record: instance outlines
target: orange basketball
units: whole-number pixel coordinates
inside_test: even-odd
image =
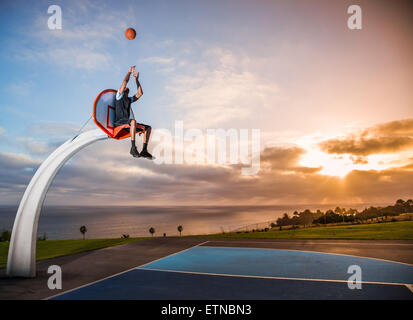
[[[127,29],[126,29],[125,33],[125,37],[129,40],[133,40],[136,36],[136,32],[133,28],[129,28]]]

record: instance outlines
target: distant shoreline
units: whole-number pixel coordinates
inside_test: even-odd
[[[358,207],[362,208],[366,206],[385,206],[390,204],[392,202],[386,202],[380,203],[374,202],[368,203],[342,203],[320,204],[269,204],[257,205],[253,204],[237,205],[198,205],[152,205],[47,205],[47,204],[43,206],[43,209],[58,208],[62,209],[63,208],[121,208],[240,208],[244,207],[255,208],[266,208],[270,207],[277,208],[295,208],[299,209],[304,208],[318,208],[316,207],[325,208],[330,208],[338,206],[343,207]],[[6,208],[13,208],[17,210],[19,204],[0,204],[0,210]]]
[[[333,207],[327,204],[321,205],[294,205],[290,207],[286,205],[250,205],[228,206],[217,205],[211,206],[108,206],[61,206],[45,205],[40,216],[38,236],[46,235],[48,239],[60,240],[67,239],[75,239],[79,237],[79,226],[87,225],[89,238],[116,238],[128,233],[131,237],[142,237],[147,236],[149,227],[153,227],[157,230],[155,236],[165,234],[169,236],[178,235],[177,226],[183,225],[183,235],[213,234],[232,231],[250,224],[260,224],[275,221],[282,216],[285,211],[290,214],[295,210],[302,210],[307,209],[314,210],[319,209],[323,211]],[[12,229],[18,206],[8,205],[0,207],[0,231]],[[360,209],[368,207],[368,204],[363,204]],[[358,209],[355,205],[351,207]]]

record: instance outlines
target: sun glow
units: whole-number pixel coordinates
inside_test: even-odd
[[[352,163],[343,157],[335,157],[317,150],[307,150],[307,153],[301,157],[300,165],[308,167],[322,167],[321,171],[319,171],[320,174],[343,177],[346,176],[349,172],[353,170]]]
[[[384,170],[390,167],[389,162],[394,161],[394,155],[372,155],[364,158],[364,162],[355,162],[355,158],[348,155],[334,155],[323,152],[318,149],[306,148],[307,153],[302,156],[300,161],[300,165],[310,167],[322,167],[318,174],[341,177],[345,177],[349,173],[354,170],[364,170],[362,171],[371,170]]]

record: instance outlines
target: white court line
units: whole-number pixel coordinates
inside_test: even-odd
[[[267,279],[282,280],[291,280],[304,281],[325,282],[344,283],[348,283],[348,280],[335,280],[331,279],[303,278],[278,277],[272,276],[266,276],[246,275],[230,274],[208,273],[204,272],[186,271],[174,270],[160,269],[142,268],[144,269],[137,268],[140,270],[156,271],[163,272],[167,272],[187,274],[205,275],[210,276],[236,277],[247,278]],[[409,287],[409,284],[399,283],[384,282],[364,281],[359,281],[363,284],[373,284],[386,285],[405,286]]]
[[[351,240],[342,240],[330,239],[334,242],[317,242],[316,239],[296,239],[292,240],[286,239],[286,241],[282,241],[269,239],[268,241],[253,241],[255,243],[264,243],[268,244],[275,243],[284,243],[282,244],[296,243],[302,245],[312,245],[316,244],[333,245],[347,245],[350,243],[337,242],[340,241],[353,241]],[[410,243],[376,243],[356,242],[351,242],[351,244],[355,244],[373,246],[412,246],[413,248],[413,243],[409,244]],[[230,242],[241,243],[251,243],[252,241],[240,240],[230,240],[230,237],[227,241],[223,240],[211,240],[208,242],[222,242],[226,243]],[[298,243],[301,241],[307,241],[309,242],[314,241],[314,243]],[[254,237],[249,239],[254,240]],[[373,241],[371,240],[365,240],[368,241]]]
[[[206,241],[201,243],[200,243],[192,247],[182,250],[160,258],[147,263],[136,267],[134,268],[140,268],[147,265],[155,262],[166,258],[183,252],[187,251],[196,247],[201,246],[204,244],[208,243],[210,241]]]
[[[335,253],[316,251],[305,250],[295,249],[286,249],[272,248],[250,247],[236,247],[218,246],[206,245],[208,246],[203,245],[203,247],[217,248],[240,249],[252,249],[273,250],[295,251],[311,253],[317,253],[331,255],[338,255],[351,257],[356,258],[362,258],[375,260],[388,262],[400,264],[409,266],[413,266],[413,264],[406,263],[402,262],[389,260],[378,258],[362,256],[351,255],[347,254]],[[215,242],[213,241],[209,241],[210,243]]]
[[[161,260],[167,257],[169,257],[188,250],[206,243],[210,241],[206,241],[196,245],[180,251],[171,254],[161,258],[152,261],[142,265],[136,266],[121,272],[112,275],[92,282],[76,287],[60,293],[56,294],[43,299],[41,300],[48,300],[79,289],[95,284],[114,277],[121,275],[151,263],[157,261]]]

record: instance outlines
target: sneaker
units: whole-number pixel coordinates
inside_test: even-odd
[[[154,157],[146,150],[142,150],[140,154],[140,156],[146,158],[151,159]]]
[[[135,148],[137,147],[131,147],[130,154],[134,157],[139,157],[141,156],[137,149]]]

